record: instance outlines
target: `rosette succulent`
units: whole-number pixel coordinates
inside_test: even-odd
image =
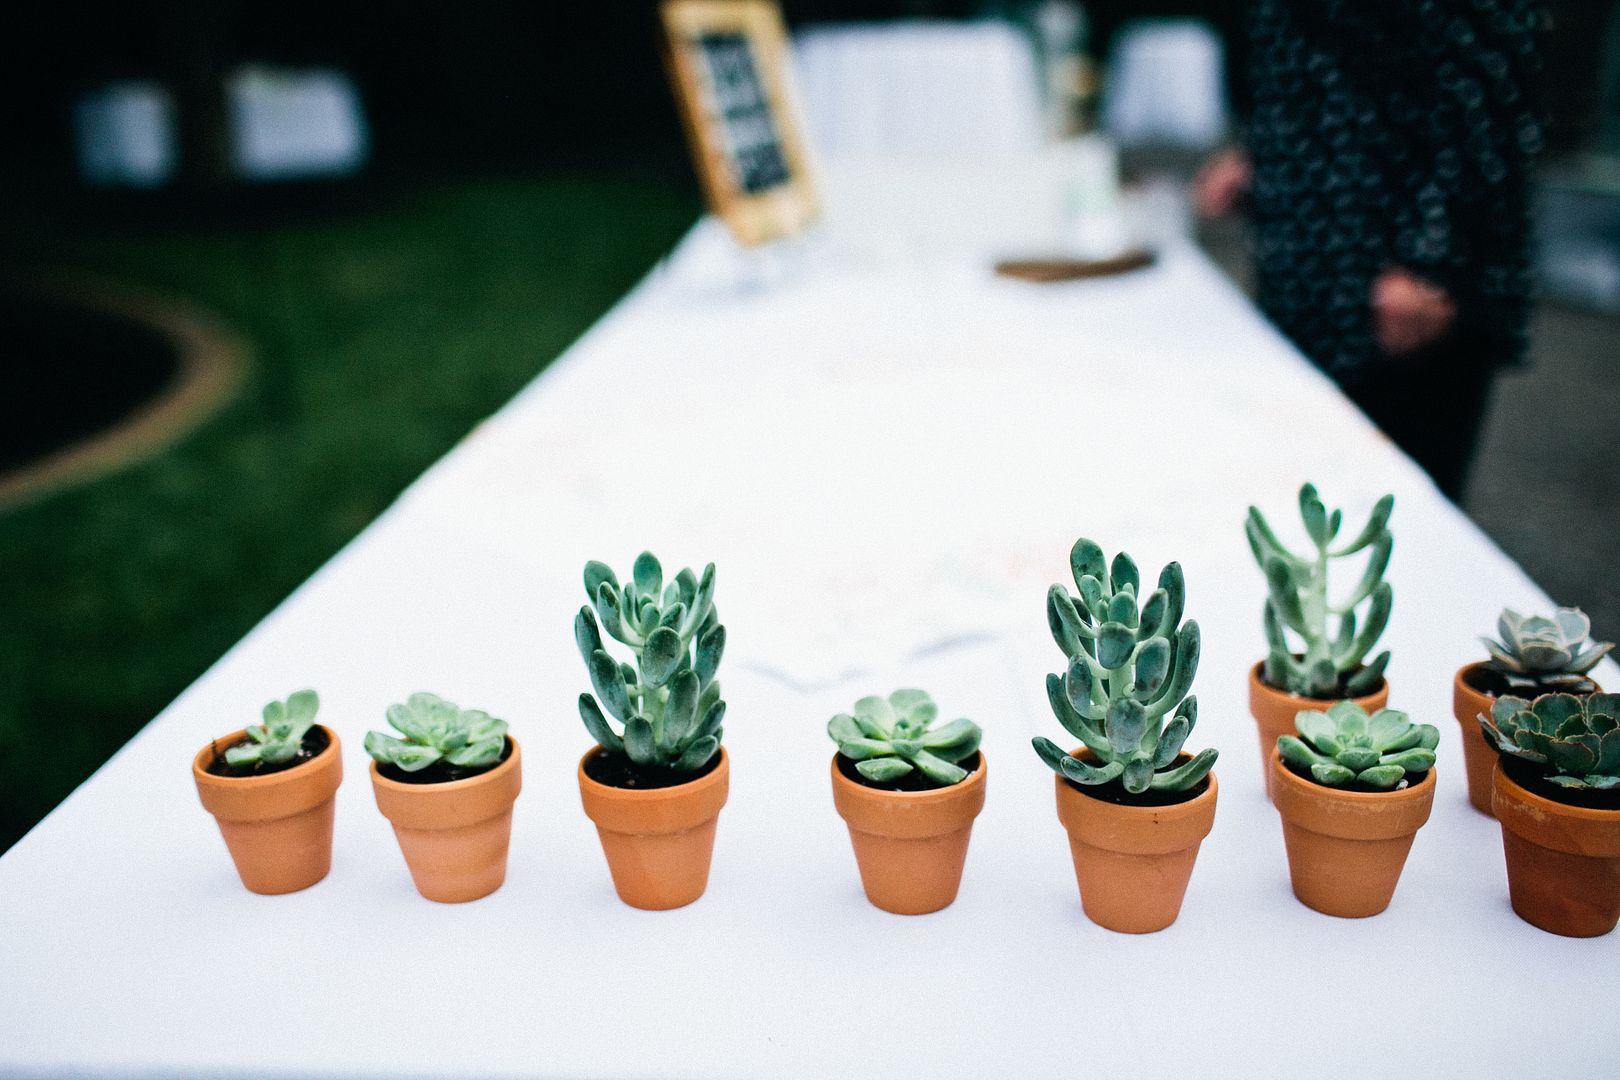
[[[459,708],[456,704],[429,692],[412,693],[405,703],[389,705],[385,715],[388,722],[403,738],[376,731],[367,732],[363,748],[377,763],[391,765],[407,773],[416,773],[438,764],[452,779],[483,771],[499,762],[504,751],[508,724],[481,710]]]
[[[248,742],[228,748],[224,755],[226,763],[234,769],[247,770],[257,766],[272,767],[285,765],[298,756],[308,731],[314,724],[319,705],[318,695],[312,689],[292,693],[285,702],[277,700],[267,703],[262,710],[262,724],[249,726],[245,730]]]
[[[1501,614],[1497,626],[1500,641],[1481,638],[1491,658],[1485,665],[1504,679],[1516,696],[1527,696],[1561,691],[1576,694],[1592,693],[1597,686],[1587,675],[1614,646],[1610,643],[1589,641],[1590,619],[1577,608],[1559,608],[1553,618],[1536,615],[1527,617],[1506,608]]]
[[[1358,783],[1377,790],[1394,790],[1408,786],[1408,775],[1425,773],[1435,765],[1439,733],[1433,725],[1412,723],[1405,712],[1383,708],[1369,716],[1359,705],[1347,700],[1338,702],[1326,711],[1302,711],[1295,717],[1298,734],[1278,737],[1278,751],[1285,762],[1308,774],[1320,785],[1343,788]]]
[[[1604,790],[1620,788],[1620,694],[1596,693],[1582,697],[1561,693],[1538,696],[1533,701],[1511,695],[1497,698],[1489,716],[1478,717],[1487,740],[1504,754],[1541,766],[1549,782],[1566,788]]]
[[[1389,659],[1387,650],[1367,661],[1367,656],[1384,631],[1392,608],[1392,588],[1383,578],[1394,544],[1388,525],[1394,497],[1387,494],[1377,502],[1366,524],[1352,540],[1333,546],[1343,523],[1342,510],[1327,511],[1313,484],[1306,483],[1298,493],[1301,516],[1314,551],[1300,556],[1283,545],[1258,508],[1250,506],[1244,530],[1255,558],[1264,573],[1269,591],[1262,618],[1269,651],[1262,668],[1265,682],[1278,689],[1317,699],[1366,696],[1378,688]],[[1359,583],[1337,604],[1328,595],[1330,563],[1371,549]],[[1296,635],[1303,648],[1293,646],[1288,633]],[[1366,605],[1358,624],[1357,608]]]
[[[575,642],[586,664],[595,694],[581,693],[578,704],[584,726],[606,753],[626,757],[638,767],[686,774],[703,768],[719,750],[725,706],[716,674],[727,637],[714,605],[715,566],[709,563],[700,577],[685,568],[666,583],[658,558],[645,551],[634,561],[631,579],[621,585],[611,567],[592,560],[584,568],[584,585],[592,604],[581,608],[574,622]],[[602,629],[630,650],[634,663],[620,663],[604,648]],[[622,735],[610,726],[608,714],[622,724]]]
[[[860,775],[877,783],[894,782],[917,771],[938,786],[951,786],[965,779],[970,773],[959,765],[977,751],[983,734],[979,726],[965,718],[954,720],[936,729],[931,728],[939,710],[926,691],[902,688],[886,698],[874,695],[856,701],[853,714],[838,714],[829,721],[827,729],[843,756],[853,761]]]
[[[1188,695],[1199,662],[1200,638],[1196,621],[1181,622],[1186,589],[1181,568],[1175,561],[1162,568],[1157,588],[1139,602],[1139,571],[1127,553],[1119,552],[1110,565],[1096,542],[1081,538],[1070,552],[1071,571],[1079,594],[1073,597],[1061,584],[1050,587],[1046,612],[1053,637],[1068,659],[1065,673],[1047,676],[1047,695],[1058,721],[1091,752],[1092,761],[1072,757],[1048,738],[1035,737],[1033,747],[1047,766],[1078,785],[1101,785],[1117,779],[1128,793],[1188,791],[1204,780],[1216,760],[1217,750],[1205,749],[1181,764],[1175,763],[1197,719],[1197,698]]]

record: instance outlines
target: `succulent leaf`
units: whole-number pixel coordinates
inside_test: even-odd
[[[1407,786],[1407,776],[1426,772],[1434,766],[1439,731],[1431,725],[1414,725],[1405,713],[1385,708],[1370,716],[1355,702],[1341,699],[1326,711],[1301,711],[1294,720],[1298,736],[1282,735],[1276,743],[1280,757],[1298,771],[1306,771],[1319,784],[1340,788],[1358,782],[1380,791]]]
[[[1094,756],[1089,760],[1074,759],[1048,740],[1038,737],[1033,744],[1047,766],[1077,784],[1099,784],[1118,779],[1129,794],[1165,788],[1167,775],[1190,786],[1202,780],[1215,756],[1211,750],[1201,771],[1172,768],[1196,718],[1196,701],[1188,696],[1198,663],[1200,640],[1196,621],[1180,622],[1185,602],[1185,583],[1180,564],[1169,563],[1160,571],[1158,586],[1139,607],[1140,573],[1134,561],[1122,551],[1107,565],[1101,547],[1082,537],[1071,551],[1071,566],[1080,595],[1072,598],[1058,585],[1048,592],[1047,614],[1053,637],[1069,661],[1063,674],[1047,676],[1047,694],[1055,717]]]
[[[1386,495],[1377,502],[1362,533],[1342,547],[1329,548],[1344,522],[1342,510],[1328,510],[1312,484],[1301,487],[1299,498],[1301,519],[1317,553],[1309,560],[1292,554],[1276,537],[1260,512],[1251,506],[1244,531],[1266,580],[1267,605],[1264,623],[1268,652],[1262,672],[1268,684],[1295,694],[1315,698],[1352,697],[1376,686],[1378,677],[1362,673],[1363,662],[1386,628],[1394,597],[1385,577],[1394,542],[1387,526],[1394,499]],[[1356,553],[1372,546],[1357,584],[1340,605],[1328,603],[1328,576],[1333,561]],[[1289,633],[1300,639],[1300,648],[1289,645]]]
[[[482,710],[464,709],[434,693],[418,692],[410,695],[405,703],[390,705],[384,713],[388,723],[406,738],[398,739],[377,731],[368,732],[364,741],[365,750],[377,762],[395,766],[406,772],[417,772],[442,760],[461,769],[482,770],[498,763],[506,745],[507,724]],[[588,695],[583,695],[580,707],[584,717]]]
[[[910,774],[915,769],[937,786],[950,786],[964,780],[969,773],[955,763],[969,758],[978,748],[983,732],[970,720],[960,718],[938,728],[931,727],[939,711],[927,692],[915,689],[896,690],[886,698],[874,695],[861,698],[855,705],[853,714],[837,714],[829,721],[827,729],[842,756],[853,761],[863,776],[880,783]]]
[[[575,619],[575,641],[585,661],[595,695],[581,696],[581,719],[590,734],[607,753],[628,757],[636,766],[683,773],[704,766],[717,748],[724,708],[716,675],[727,640],[714,605],[715,569],[710,563],[700,578],[685,567],[666,580],[661,562],[649,551],[635,558],[629,580],[622,584],[609,566],[593,560],[585,565],[584,584],[592,602]],[[604,645],[601,630],[631,650],[628,662],[615,659]],[[624,726],[623,734],[614,733],[609,716]]]

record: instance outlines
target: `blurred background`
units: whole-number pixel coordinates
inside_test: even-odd
[[[0,112],[9,146],[0,175],[0,309],[8,422],[0,427],[0,844],[3,851],[474,426],[528,382],[664,256],[703,211],[660,58],[653,3],[351,5],[292,0],[179,0],[113,7],[65,1],[8,14],[0,72]],[[1499,379],[1463,508],[1560,602],[1586,608],[1599,638],[1620,638],[1620,4],[1553,0],[1547,47],[1548,143],[1536,184],[1538,297],[1528,362]],[[1013,98],[1028,97],[1035,140],[1077,121],[1102,127],[1120,144],[1127,177],[1182,192],[1204,157],[1224,143],[1245,106],[1243,4],[1218,0],[1088,0],[1084,5],[935,0],[787,0],[813,153],[927,136],[923,119],[893,129],[903,105],[920,117],[955,92],[944,64],[907,70],[850,48],[845,26],[921,19],[986,28]],[[1198,239],[1243,288],[1254,284],[1245,223],[1239,218],[1201,226]]]

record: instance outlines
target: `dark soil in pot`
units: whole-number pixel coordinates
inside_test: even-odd
[[[1531,793],[1560,804],[1587,809],[1606,810],[1620,810],[1620,790],[1612,789],[1606,791],[1567,788],[1553,783],[1546,779],[1546,774],[1533,763],[1505,755],[1500,758],[1504,773],[1518,785]]]
[[[609,787],[637,790],[648,790],[674,787],[691,782],[709,774],[718,767],[721,757],[717,751],[704,766],[692,772],[679,772],[665,768],[648,768],[636,765],[627,756],[611,754],[600,749],[584,763],[584,771],[590,779]]]
[[[1536,687],[1528,688],[1516,688],[1510,685],[1507,678],[1482,664],[1467,668],[1462,677],[1464,684],[1478,693],[1494,697],[1513,696],[1530,699],[1549,693],[1569,693],[1577,697],[1586,697],[1590,692],[1577,692],[1565,689]]]
[[[471,768],[453,765],[442,759],[423,769],[413,772],[406,771],[391,764],[377,763],[379,774],[389,780],[405,784],[418,785],[448,783],[471,778],[490,771],[509,759],[513,750],[513,744],[509,736],[504,743],[502,754],[496,762],[486,766]]]
[[[298,753],[287,762],[271,765],[256,763],[246,769],[232,766],[226,761],[225,752],[235,747],[253,745],[253,740],[245,737],[223,746],[215,744],[213,758],[205,770],[210,775],[232,778],[249,778],[269,775],[289,770],[311,761],[330,746],[330,740],[325,730],[319,726],[314,726],[306,733]]]
[[[839,772],[852,782],[875,790],[897,792],[919,792],[939,790],[949,785],[938,784],[916,769],[895,780],[882,782],[872,781],[859,772],[856,762],[839,754],[838,759]],[[970,775],[980,767],[980,754],[976,751],[971,757],[956,764]]]

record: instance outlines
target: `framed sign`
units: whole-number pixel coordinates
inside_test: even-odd
[[[801,132],[792,106],[787,36],[778,3],[773,0],[665,0],[661,7],[669,72],[703,191],[713,211],[723,219],[739,243],[749,246],[799,234],[816,218],[818,207]]]

